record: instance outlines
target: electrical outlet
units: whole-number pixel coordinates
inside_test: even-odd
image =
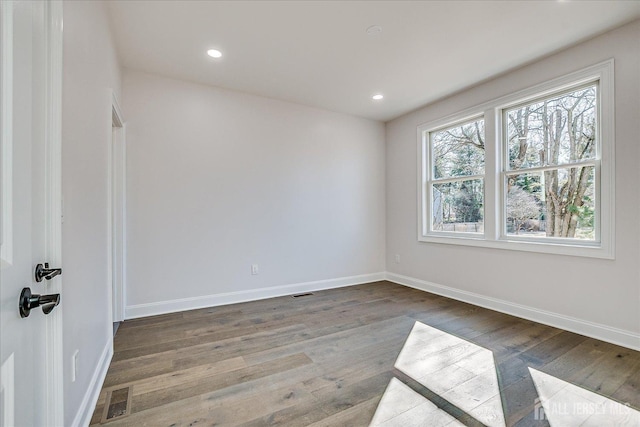
[[[71,381],[75,383],[77,376],[78,372],[79,360],[79,350],[77,349],[73,354],[71,364],[72,362],[71,371]]]
[[[399,265],[400,261],[400,254],[395,254],[395,263],[398,263]]]
[[[258,264],[253,264],[251,267],[251,274],[253,275],[257,275],[259,272],[259,268]]]

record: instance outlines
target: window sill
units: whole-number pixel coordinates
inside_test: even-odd
[[[613,245],[608,246],[602,243],[591,243],[585,242],[584,244],[551,242],[536,242],[528,240],[519,240],[508,237],[497,240],[488,240],[481,235],[455,236],[422,235],[418,237],[418,241],[424,243],[446,244],[516,251],[533,252],[547,254],[606,259],[615,259],[614,253],[612,249]]]

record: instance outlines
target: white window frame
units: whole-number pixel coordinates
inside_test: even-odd
[[[476,114],[462,117],[452,122],[447,121],[444,123],[431,123],[432,127],[422,133],[421,140],[421,148],[424,159],[421,166],[423,180],[421,185],[422,189],[422,198],[425,208],[422,214],[422,233],[429,236],[448,237],[454,238],[461,237],[468,239],[485,239],[485,232],[452,232],[433,230],[433,208],[432,204],[433,198],[433,188],[435,184],[442,183],[475,180],[482,180],[484,189],[486,184],[486,163],[484,174],[479,175],[459,176],[436,178],[433,175],[434,168],[433,155],[432,157],[433,149],[431,142],[432,134],[436,132],[472,122],[485,119],[484,114],[476,112]],[[484,210],[485,203],[483,190],[483,219],[485,215]],[[486,142],[486,131],[484,138]]]
[[[450,244],[575,256],[611,259],[615,258],[615,142],[614,83],[614,59],[606,61],[529,88],[499,98],[443,118],[419,125],[417,129],[418,235],[418,242]],[[522,236],[506,235],[506,211],[504,174],[507,170],[506,157],[507,142],[504,138],[503,111],[512,107],[586,85],[597,81],[598,89],[597,113],[599,121],[595,163],[596,203],[596,241],[545,237],[539,238],[529,238]],[[484,115],[485,127],[484,225],[484,233],[452,233],[432,232],[431,227],[430,173],[429,133],[462,122],[476,119]]]

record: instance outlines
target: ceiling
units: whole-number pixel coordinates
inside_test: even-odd
[[[112,1],[108,3],[121,65],[128,68],[199,83],[231,89],[383,121],[391,119],[450,94],[640,17],[640,1],[265,1]],[[218,60],[208,57],[205,52],[212,47],[221,50],[224,56]],[[373,25],[382,26],[382,33],[369,35],[366,30]],[[384,94],[384,100],[374,101],[370,97],[378,92]]]

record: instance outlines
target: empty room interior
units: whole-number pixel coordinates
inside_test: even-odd
[[[640,426],[640,1],[8,1],[2,1],[3,162],[1,426],[489,426]],[[40,199],[54,216],[41,223],[38,208]],[[39,108],[36,95],[41,89],[50,107]],[[47,246],[51,251],[37,252],[41,231]],[[36,66],[42,39],[44,68]]]

